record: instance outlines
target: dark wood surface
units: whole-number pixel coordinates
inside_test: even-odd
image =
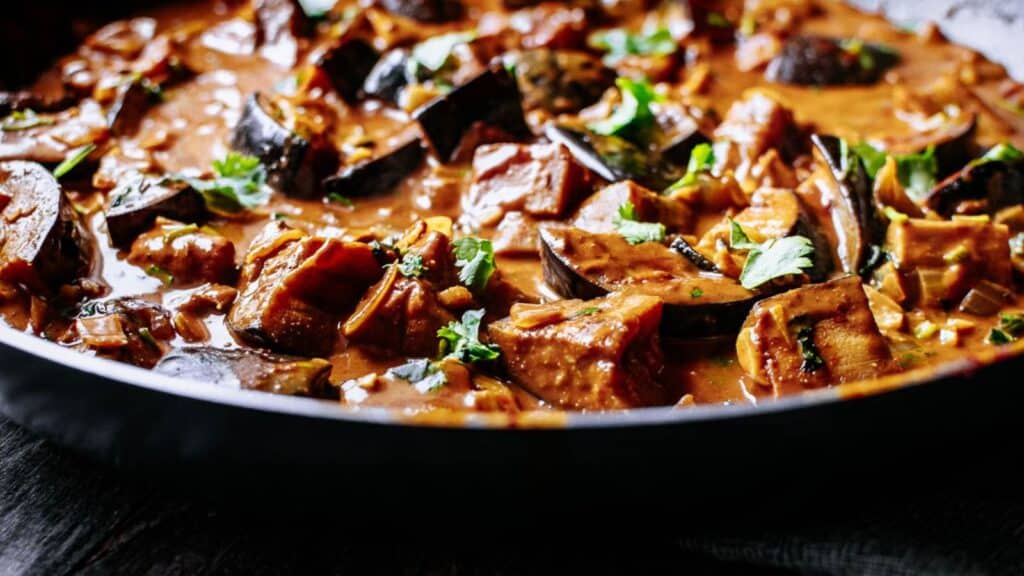
[[[553,492],[548,498],[503,493],[467,506],[450,506],[437,489],[421,479],[408,478],[408,490],[423,490],[424,509],[393,509],[361,487],[356,473],[349,485],[324,487],[318,497],[295,497],[300,493],[284,483],[229,497],[184,488],[179,480],[122,472],[71,453],[0,419],[0,574],[437,574],[786,574],[794,571],[819,574],[1024,573],[1024,498],[1017,497],[1019,480],[987,478],[979,469],[977,486],[945,492],[900,489],[899,478],[880,479],[871,496],[835,492],[821,498],[774,503],[757,495],[754,470],[751,491],[731,503],[721,502],[721,513],[696,515],[697,495],[666,495],[665,504],[623,514],[621,495],[610,494],[608,500],[569,506]],[[1016,455],[1015,440],[1007,446]],[[346,506],[346,499],[364,506]]]

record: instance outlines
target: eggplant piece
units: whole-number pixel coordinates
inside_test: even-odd
[[[820,36],[793,36],[785,42],[781,52],[767,65],[766,78],[770,81],[805,86],[863,85],[876,83],[887,70],[899,62],[899,54],[886,47],[853,39],[843,40]]]
[[[643,187],[631,181],[625,181],[606,186],[586,199],[579,207],[569,222],[574,226],[591,233],[608,233],[616,231],[615,220],[622,205],[628,203],[633,205],[638,220],[646,222],[659,222],[665,225],[669,232],[685,231],[690,229],[694,221],[694,215],[690,206],[681,200],[665,197]]]
[[[52,291],[87,274],[91,265],[93,254],[92,240],[82,225],[76,212],[51,173],[42,166],[33,162],[12,161],[0,163],[0,197],[7,197],[0,222],[0,280],[12,284],[21,284],[36,292]]]
[[[414,117],[419,123],[427,141],[441,160],[445,162],[451,161],[467,131],[475,124],[480,123],[498,128],[514,139],[526,139],[532,135],[525,121],[520,95],[516,81],[505,68],[499,65],[492,65],[489,69],[449,93],[434,100],[416,111]]]
[[[420,167],[424,161],[425,151],[420,139],[416,138],[400,145],[386,154],[346,167],[340,174],[326,178],[322,184],[327,193],[338,193],[350,198],[360,198],[389,192]]]
[[[812,140],[816,150],[828,165],[832,176],[832,185],[827,187],[830,197],[830,214],[836,234],[838,258],[844,272],[858,275],[868,262],[872,245],[880,245],[885,232],[885,225],[874,202],[872,185],[861,160],[856,154],[849,153],[841,140],[833,136],[813,135]]]
[[[899,367],[877,325],[859,277],[847,276],[827,283],[804,286],[761,301],[754,308],[745,322],[737,340],[737,352],[740,365],[758,384],[771,388],[776,398],[810,389],[879,377],[899,371]]]
[[[687,241],[682,236],[676,236],[670,244],[670,248],[684,257],[700,270],[706,272],[716,273],[720,274],[721,272],[717,266],[698,251]]]
[[[745,289],[733,279],[704,271],[677,252],[659,243],[649,242],[631,246],[619,234],[592,234],[574,227],[553,224],[540,227],[542,265],[545,281],[558,293],[567,298],[593,299],[619,290],[659,297],[665,304],[663,330],[666,334],[685,337],[718,335],[736,331],[759,296]]]
[[[154,100],[153,93],[145,80],[138,78],[127,82],[119,88],[115,99],[107,113],[107,118],[112,136],[126,136],[134,134],[137,130],[147,110]]]
[[[357,102],[361,88],[380,57],[379,53],[368,41],[355,37],[342,38],[329,48],[316,62],[316,66],[322,70],[330,81],[334,89],[342,99],[349,103]]]
[[[408,50],[399,48],[392,50],[379,59],[367,75],[362,90],[367,97],[374,98],[397,104],[399,95],[402,89],[409,84],[408,70],[409,54]]]
[[[673,164],[686,165],[694,148],[701,144],[711,144],[711,139],[701,131],[696,122],[691,122],[686,125],[678,126],[661,147],[660,153],[663,159]]]
[[[178,349],[168,354],[154,367],[154,371],[174,377],[226,387],[300,396],[324,397],[329,388],[328,378],[331,370],[331,363],[321,358],[310,359],[278,355],[244,349],[223,349],[208,347]]]
[[[545,135],[550,141],[561,144],[566,147],[578,162],[608,182],[631,180],[654,190],[663,190],[683,176],[685,170],[680,167],[664,161],[659,154],[641,150],[633,144],[619,137],[598,135],[551,123],[545,126]]]
[[[993,214],[1001,209],[1024,202],[1024,161],[1008,163],[996,159],[969,164],[958,172],[951,175],[937,185],[924,199],[924,203],[930,210],[947,217],[957,213],[976,214]]]
[[[205,221],[209,215],[203,196],[185,183],[155,182],[140,176],[111,193],[111,202],[106,211],[106,220],[108,232],[112,245],[121,249],[128,249],[138,236],[151,228],[158,216],[185,223],[199,223]]]
[[[506,62],[513,67],[520,91],[523,96],[523,105],[526,110],[542,109],[555,114],[575,112],[598,101],[607,89],[613,85],[616,75],[596,57],[584,52],[543,49],[510,52],[505,58]]]
[[[461,0],[377,0],[376,4],[390,12],[422,22],[441,23],[460,19],[465,12],[465,8]]]
[[[103,356],[145,368],[152,368],[166,352],[166,342],[174,339],[176,335],[169,311],[158,305],[138,298],[122,298],[103,302],[93,302],[83,305],[76,321],[76,328],[83,344]]]
[[[886,151],[897,156],[921,152],[934,145],[934,153],[938,169],[938,178],[944,178],[959,170],[978,154],[975,139],[977,128],[977,115],[973,112],[964,114],[957,121],[933,130],[898,139],[883,139]]]
[[[262,93],[256,92],[247,101],[240,119],[233,132],[231,143],[232,148],[240,152],[258,157],[268,171],[268,184],[274,189],[288,196],[300,198],[313,198],[321,193],[321,180],[335,170],[338,162],[337,153],[328,143],[304,137],[284,126],[278,119],[284,114],[273,101]]]

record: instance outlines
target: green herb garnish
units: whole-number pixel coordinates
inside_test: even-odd
[[[690,294],[693,299],[701,298],[702,297],[704,293],[702,289],[700,288],[693,288]]]
[[[414,75],[420,67],[432,73],[436,73],[447,65],[456,46],[474,41],[477,36],[475,32],[469,31],[467,32],[455,32],[432,37],[414,46],[411,52],[410,65],[414,67]]]
[[[440,351],[442,356],[455,359],[465,363],[496,360],[500,355],[500,350],[495,344],[484,344],[479,339],[480,323],[485,313],[485,309],[465,311],[460,321],[453,321],[439,330],[437,334],[440,339]]]
[[[662,97],[656,93],[650,83],[644,80],[635,80],[621,76],[615,81],[623,99],[611,116],[601,121],[590,124],[588,128],[598,134],[609,136],[618,136],[636,143],[645,143],[649,138],[652,131],[655,127],[655,117],[650,107],[651,103],[660,101]]]
[[[414,253],[406,253],[398,265],[399,272],[404,276],[410,278],[417,278],[423,276],[427,269],[422,256]]]
[[[456,259],[456,265],[459,269],[459,278],[461,283],[470,288],[475,292],[479,293],[485,290],[490,279],[496,268],[493,247],[491,241],[471,237],[467,237],[454,241],[454,252]]]
[[[576,318],[594,315],[600,313],[600,308],[595,306],[591,306],[589,307],[585,307],[574,312],[570,317],[571,319]]]
[[[138,332],[140,339],[146,343],[154,348],[159,349],[159,344],[156,338],[154,337],[149,329],[145,327],[140,327]]]
[[[1018,149],[1010,143],[1004,142],[995,146],[989,150],[980,158],[973,163],[977,164],[995,161],[1006,163],[1015,163],[1024,160],[1024,152]]]
[[[202,195],[207,206],[212,212],[220,214],[232,214],[264,205],[269,201],[271,194],[266,184],[266,171],[258,158],[230,151],[224,159],[212,162],[216,177],[210,180],[183,176],[171,176],[170,180],[184,182]]]
[[[635,33],[619,28],[596,33],[589,38],[589,44],[593,47],[608,52],[604,58],[605,64],[612,66],[624,58],[631,55],[656,56],[667,56],[675,53],[678,49],[678,44],[667,28],[661,27],[653,31],[641,33]]]
[[[1000,323],[998,328],[993,328],[988,335],[987,341],[992,344],[1001,345],[1012,343],[1022,336],[1024,336],[1024,313],[1009,313],[1005,312],[1000,314]]]
[[[335,192],[330,192],[326,197],[328,201],[332,203],[339,204],[346,207],[350,207],[354,206],[354,201],[347,197],[339,193]]]
[[[938,165],[934,146],[929,146],[925,151],[906,155],[895,155],[898,179],[912,198],[920,199],[933,189],[937,182]],[[866,171],[873,180],[885,164],[888,153],[878,149],[865,142],[853,146],[852,150],[863,162]]]
[[[51,125],[55,122],[52,118],[38,115],[33,109],[26,109],[19,111],[14,111],[7,117],[0,122],[0,129],[6,132],[27,130],[38,126]]]
[[[173,276],[165,269],[156,265],[151,265],[146,270],[146,274],[156,278],[165,284],[169,286],[173,284],[174,280]]]
[[[699,178],[700,174],[708,172],[714,167],[716,160],[712,146],[707,143],[701,143],[694,147],[690,155],[687,167],[687,171],[684,176],[669,187],[664,193],[668,193],[681,188],[695,184]]]
[[[394,377],[408,382],[414,386],[419,393],[430,393],[438,390],[448,383],[447,376],[437,363],[427,359],[414,359],[405,364],[389,369],[387,373]]]
[[[748,256],[739,279],[742,286],[750,291],[778,278],[803,274],[814,265],[810,257],[814,252],[813,242],[804,236],[792,236],[776,239],[771,239],[761,244],[753,243],[739,224],[730,219],[730,248],[737,250],[748,250]]]
[[[621,205],[613,219],[613,224],[620,235],[631,245],[636,245],[646,242],[662,242],[666,235],[666,227],[660,223],[639,222],[635,207],[632,202],[627,201]]]
[[[90,143],[70,151],[68,155],[53,171],[53,176],[58,180],[69,173],[88,157],[98,147],[94,144]]]
[[[183,236],[194,233],[199,232],[200,228],[197,224],[194,223],[190,224],[164,228],[163,240],[167,243],[173,242],[176,239]]]
[[[814,330],[813,326],[802,326],[797,332],[796,338],[799,345],[803,361],[800,368],[802,372],[814,372],[823,367],[825,363],[820,354],[814,342]]]

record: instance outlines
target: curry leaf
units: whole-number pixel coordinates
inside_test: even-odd
[[[470,237],[465,237],[454,242],[454,251],[456,259],[456,265],[459,269],[459,280],[466,286],[479,293],[486,289],[488,283],[496,268],[493,247],[491,241]]]
[[[646,242],[660,242],[664,240],[666,235],[666,230],[664,225],[660,223],[639,222],[634,204],[627,201],[621,205],[613,219],[613,224],[620,235],[631,245],[636,245]]]
[[[483,344],[479,338],[480,323],[485,313],[485,309],[465,311],[460,321],[453,321],[439,330],[437,334],[440,340],[441,356],[451,358],[467,363],[496,360],[500,355],[500,350],[495,344]]]

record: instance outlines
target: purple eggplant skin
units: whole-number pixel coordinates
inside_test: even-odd
[[[526,139],[532,135],[526,123],[516,79],[501,64],[495,64],[479,75],[453,90],[418,109],[414,114],[428,143],[440,159],[445,162],[451,161],[465,133],[475,124],[480,122],[499,128],[514,139]]]
[[[781,52],[769,64],[765,73],[769,81],[794,85],[809,86],[865,85],[876,83],[887,70],[899,62],[899,54],[881,46],[865,42],[858,42],[856,51],[843,45],[842,41],[830,37],[808,35],[793,37],[786,41]]]
[[[379,52],[368,42],[360,38],[344,38],[332,46],[318,59],[316,66],[324,72],[339,96],[348,103],[353,103],[358,100],[364,82],[380,58]]]
[[[78,214],[49,170],[37,163],[22,161],[0,162],[0,217],[5,219],[0,240],[0,279],[13,284],[21,284],[38,293],[56,291],[60,285],[71,283],[89,272],[95,251],[94,240],[82,224]]]
[[[191,380],[250,390],[257,390],[298,396],[326,397],[330,387],[328,381],[331,365],[326,360],[284,356],[248,349],[224,349],[209,347],[196,347],[174,350],[160,360],[154,368],[156,372]]]
[[[616,136],[604,136],[550,123],[545,126],[544,133],[548,140],[565,146],[579,163],[603,179],[611,183],[627,180],[632,180],[652,190],[663,190],[683,176],[685,172],[683,166],[666,161],[660,154],[642,150],[631,143]]]
[[[152,90],[148,88],[142,79],[133,79],[119,88],[115,99],[107,113],[107,120],[110,127],[110,133],[114,136],[126,136],[134,134],[138,129],[145,114],[156,98]]]
[[[937,185],[925,198],[924,203],[931,210],[946,217],[956,214],[962,205],[973,205],[967,213],[994,213],[1003,208],[1024,203],[1024,161],[1009,163],[998,161],[988,161],[969,164],[961,170],[951,175]]]
[[[811,138],[812,143],[829,167],[836,186],[829,187],[836,195],[831,201],[832,219],[840,240],[837,248],[838,258],[844,272],[858,275],[869,259],[872,245],[881,245],[885,232],[885,225],[874,202],[872,185],[860,157],[848,151],[838,137],[814,134]]]
[[[399,48],[388,52],[380,58],[366,76],[362,90],[363,94],[367,97],[397,104],[400,91],[409,84],[408,69],[409,52],[405,49]]]
[[[523,99],[523,105],[526,110],[543,109],[553,114],[573,113],[600,100],[605,91],[613,85],[616,77],[615,72],[603,64],[599,58],[587,52],[540,48],[510,52],[504,56],[505,63],[514,71]]]
[[[699,252],[688,242],[682,236],[678,236],[671,241],[669,248],[680,254],[692,263],[699,269],[706,272],[719,273],[721,272],[718,267]]]
[[[314,144],[283,126],[272,111],[274,104],[262,94],[258,92],[251,95],[247,101],[240,119],[233,132],[231,143],[233,150],[259,158],[268,173],[268,184],[275,190],[291,197],[310,199],[322,194],[321,180],[336,169],[338,162],[337,152]]]
[[[425,148],[418,138],[403,144],[383,155],[346,168],[338,175],[329,177],[324,180],[323,187],[327,193],[338,193],[350,198],[360,198],[389,192],[422,165],[425,155]]]
[[[376,4],[382,7],[387,11],[419,21],[433,23],[441,23],[459,19],[465,12],[465,8],[462,2],[458,0],[377,0]]]
[[[112,246],[121,249],[128,249],[139,235],[151,229],[158,216],[185,223],[201,223],[209,218],[209,213],[202,195],[184,183],[154,182],[139,177],[112,192],[110,204],[106,211],[106,218],[108,233]]]

